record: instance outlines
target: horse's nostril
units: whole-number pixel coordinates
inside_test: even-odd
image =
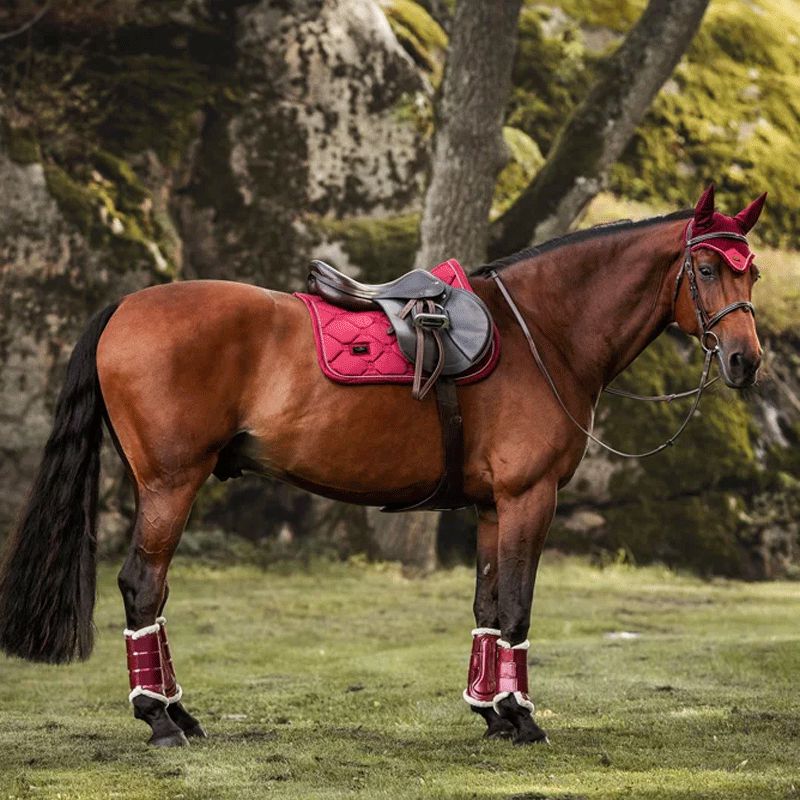
[[[749,357],[739,350],[731,354],[728,358],[728,373],[730,377],[735,383],[740,384],[753,381],[759,366],[760,358],[755,358]]]

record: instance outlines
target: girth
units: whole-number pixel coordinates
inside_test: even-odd
[[[464,463],[463,421],[454,380],[485,360],[492,346],[494,327],[490,313],[482,300],[470,291],[447,284],[428,271],[414,270],[388,283],[373,285],[361,283],[320,261],[312,261],[307,288],[328,302],[354,311],[381,310],[387,316],[401,352],[414,366],[412,396],[420,401],[435,388],[444,451],[442,475],[434,491],[421,501],[413,504],[392,504],[381,509],[387,512],[429,509],[445,510],[463,507],[463,483]]]

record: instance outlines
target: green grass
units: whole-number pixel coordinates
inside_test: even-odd
[[[216,569],[179,559],[173,569],[169,613],[173,649],[187,704],[205,723],[211,738],[181,750],[159,751],[146,747],[147,726],[132,719],[128,706],[120,603],[110,567],[100,570],[97,649],[90,662],[62,668],[0,660],[0,798],[408,798],[793,798],[800,793],[797,742],[800,726],[799,584],[784,583],[703,582],[655,568],[610,567],[603,570],[549,554],[542,565],[530,651],[533,694],[553,745],[524,748],[481,739],[481,725],[460,700],[470,643],[472,575],[466,568],[409,581],[394,567],[324,564],[306,571],[235,566]],[[626,630],[642,634],[632,641],[608,639],[606,633]]]

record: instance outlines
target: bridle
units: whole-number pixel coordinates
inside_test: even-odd
[[[673,318],[683,275],[686,275],[698,322],[698,329],[701,333],[700,342],[704,350],[708,351],[707,337],[712,336],[714,340],[713,350],[719,350],[719,340],[712,330],[723,318],[734,311],[741,309],[750,313],[755,317],[755,308],[751,302],[742,300],[734,302],[712,315],[708,313],[698,290],[697,283],[691,256],[691,249],[696,245],[705,241],[722,238],[733,239],[747,243],[747,238],[743,235],[731,232],[713,232],[691,237],[693,223],[689,222],[686,232],[686,244],[683,262],[676,279],[673,297]]]
[[[535,362],[546,380],[563,411],[570,421],[591,440],[613,454],[626,458],[645,458],[661,452],[672,445],[683,432],[698,408],[703,391],[719,379],[708,380],[713,357],[720,354],[719,339],[712,329],[727,315],[740,309],[755,315],[754,305],[748,301],[735,301],[714,314],[708,314],[699,292],[691,255],[692,247],[704,241],[720,238],[728,238],[746,242],[746,237],[737,233],[719,232],[691,236],[692,224],[688,222],[683,260],[676,279],[672,302],[674,320],[679,292],[683,277],[686,276],[690,294],[697,318],[700,344],[705,354],[699,385],[696,389],[672,394],[655,396],[644,396],[607,386],[604,391],[610,394],[636,400],[663,402],[694,396],[694,400],[685,418],[672,436],[659,446],[641,453],[629,453],[618,450],[601,440],[579,422],[568,409],[551,375],[543,361],[527,324],[496,270],[492,270],[489,274],[493,278],[523,333]],[[713,336],[713,342],[708,339]]]

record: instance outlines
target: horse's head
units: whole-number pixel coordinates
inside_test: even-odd
[[[707,349],[716,349],[722,375],[728,386],[742,388],[752,385],[756,379],[762,353],[755,325],[754,311],[750,302],[753,283],[758,279],[758,270],[753,263],[754,256],[748,246],[745,236],[758,219],[766,198],[766,192],[732,218],[714,210],[714,188],[712,184],[705,191],[698,202],[686,232],[686,249],[675,292],[675,320],[684,332],[696,335]]]

